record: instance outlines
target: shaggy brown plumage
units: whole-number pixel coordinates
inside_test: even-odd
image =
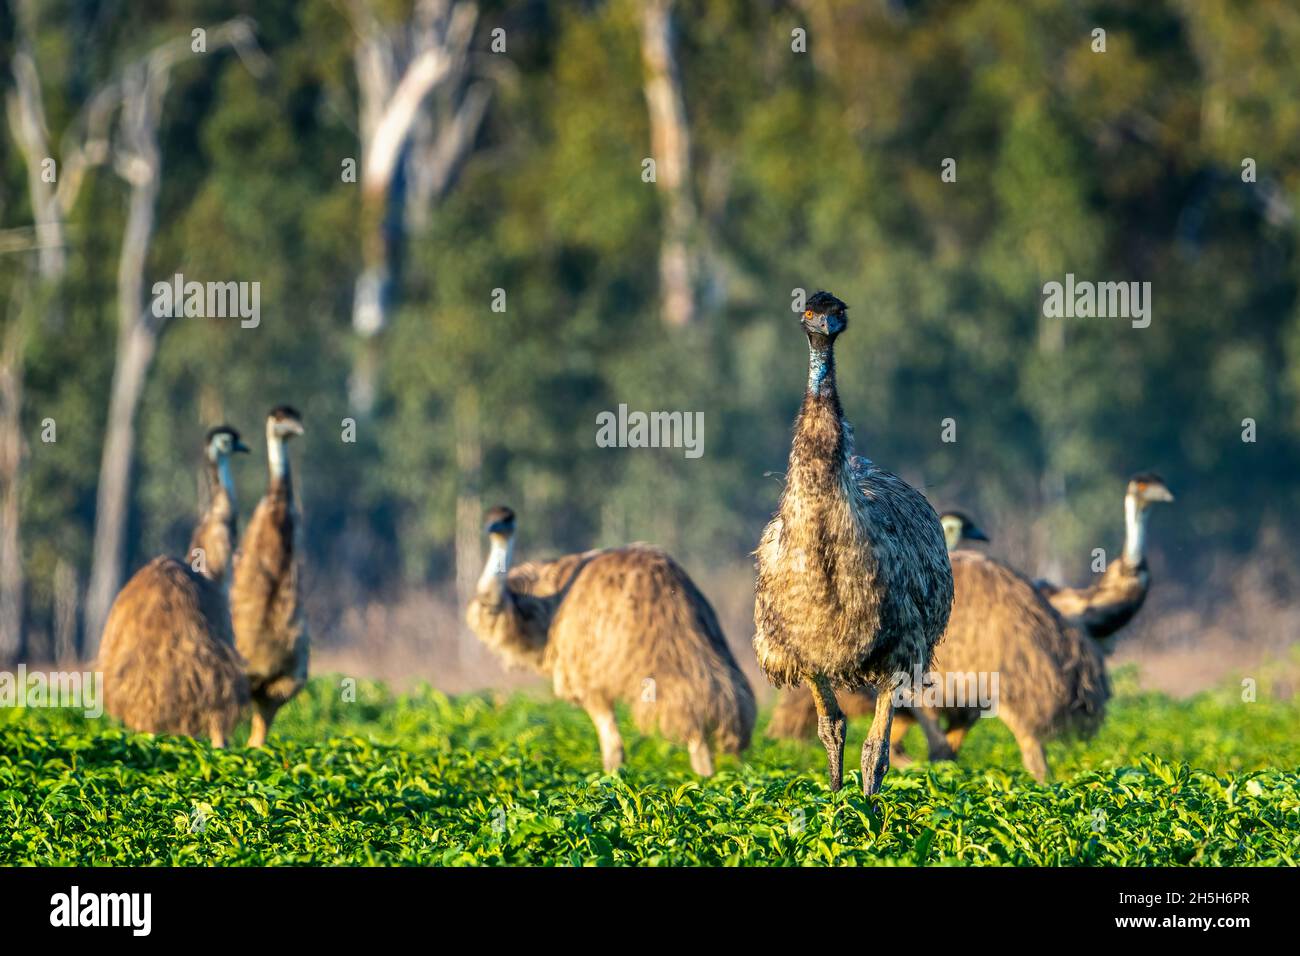
[[[817,706],[819,734],[827,750],[831,789],[841,786],[845,720],[836,701],[834,688],[891,687],[898,675],[928,668],[932,652],[947,623],[954,590],[940,520],[923,496],[900,479],[862,459],[853,462],[853,431],[844,418],[835,383],[833,343],[847,325],[844,303],[824,291],[809,298],[802,321],[811,352],[809,384],[795,425],[787,474],[778,512],[764,531],[758,548],[754,646],[761,669],[777,687],[808,682]],[[888,692],[876,697],[875,717],[862,752],[863,790],[868,795],[877,792],[888,765],[892,703]]]
[[[548,562],[532,562],[510,568],[515,528],[513,511],[498,507],[488,514],[487,527],[492,549],[476,595],[467,608],[467,624],[482,641],[511,666],[526,667],[551,677],[556,695],[584,707],[597,727],[606,771],[620,767],[624,752],[613,714],[616,701],[629,703],[638,728],[688,746],[693,768],[704,776],[714,772],[709,743],[719,751],[738,754],[749,745],[756,710],[752,690],[732,655],[713,609],[686,573],[667,553],[645,544],[573,554]]]
[[[235,650],[224,580],[231,552],[219,542],[233,540],[235,517],[227,460],[233,451],[247,451],[234,430],[224,426],[211,431],[206,441],[210,502],[193,537],[204,553],[190,557],[203,572],[169,557],[155,558],[130,579],[112,604],[101,640],[98,668],[104,675],[105,710],[134,730],[210,737],[214,746],[222,748],[250,695],[241,660]]]
[[[1146,562],[1145,545],[1150,506],[1155,503],[1171,502],[1175,499],[1162,479],[1153,473],[1144,472],[1130,478],[1125,497],[1126,529],[1124,550],[1120,558],[1110,562],[1097,582],[1086,588],[1066,588],[1041,580],[1034,584],[1065,619],[1095,640],[1110,638],[1133,618],[1142,607],[1150,587],[1150,573]]]
[[[262,747],[278,710],[302,688],[308,675],[309,641],[301,600],[298,557],[295,537],[298,521],[285,442],[303,431],[300,417],[294,409],[282,405],[270,411],[266,427],[270,483],[247,528],[237,557],[231,592],[231,611],[237,648],[244,658],[254,709],[249,747]]]
[[[1067,625],[1035,590],[1028,579],[1001,562],[974,551],[958,550],[951,555],[956,594],[948,629],[934,660],[934,671],[944,681],[959,675],[997,674],[996,711],[1017,739],[1026,769],[1041,781],[1047,777],[1042,741],[1065,731],[1089,736],[1100,725],[1110,691],[1102,657],[1094,643]],[[958,750],[965,733],[979,716],[979,707],[940,707],[939,712],[947,721],[949,747]]]
[[[931,672],[943,686],[971,686],[965,675],[997,675],[996,713],[1015,735],[1026,769],[1041,781],[1048,775],[1042,741],[1062,732],[1090,735],[1100,725],[1110,690],[1099,647],[1063,621],[1026,578],[1003,563],[975,551],[957,550],[951,554],[955,593],[947,631],[935,653]],[[767,732],[775,736],[805,736],[816,717],[811,695],[791,694],[780,701]],[[980,716],[980,708],[948,706],[930,712],[946,722],[946,740],[938,746],[927,732],[931,759],[956,756],[966,734]],[[899,708],[893,731],[893,757],[905,758],[900,741],[918,712],[917,708]],[[870,696],[856,695],[845,701],[859,714],[872,706]]]
[[[106,623],[98,668],[104,673],[105,710],[135,731],[210,737],[215,747],[223,747],[249,697],[241,660],[235,650],[226,600],[219,586],[175,559],[159,556],[135,574],[115,599]]]

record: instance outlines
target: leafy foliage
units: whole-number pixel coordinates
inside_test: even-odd
[[[892,770],[876,806],[865,803],[849,780],[839,795],[827,791],[820,746],[760,739],[743,762],[727,758],[710,781],[691,775],[685,754],[657,740],[628,735],[628,765],[618,777],[602,774],[594,731],[579,709],[532,695],[449,697],[426,688],[398,697],[374,682],[360,685],[355,702],[342,702],[337,679],[317,678],[275,725],[281,735],[266,752],[213,751],[203,742],[129,734],[56,711],[0,711],[0,860],[17,864],[228,865],[329,864],[494,865],[1294,865],[1300,861],[1300,772],[1300,753],[1294,733],[1300,707],[1295,701],[1243,704],[1226,691],[1179,702],[1157,695],[1123,696],[1097,739],[1049,745],[1057,782],[1039,787],[1022,771],[1014,741],[998,721],[985,720],[972,732],[960,762]]]

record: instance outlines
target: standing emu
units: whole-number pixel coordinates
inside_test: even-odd
[[[891,739],[892,758],[899,763],[909,760],[901,741],[912,722],[919,721],[925,731],[931,760],[954,758],[983,709],[975,703],[980,675],[997,675],[995,712],[1011,730],[1019,746],[1025,769],[1042,782],[1048,772],[1042,741],[1063,731],[1087,736],[1100,725],[1110,690],[1099,650],[1091,641],[1064,622],[1024,577],[1005,564],[973,550],[957,550],[962,542],[989,540],[966,515],[951,510],[940,516],[950,548],[955,594],[947,631],[934,656],[932,675],[948,697],[938,706],[899,707]],[[812,725],[812,699],[791,695],[779,702],[768,733],[783,736],[804,736]],[[858,714],[871,706],[870,697],[855,694],[845,702]],[[946,734],[937,740],[924,718],[945,725]]]
[[[815,726],[817,714],[812,695],[806,685],[782,690],[765,733],[771,738],[799,740],[811,733]],[[947,550],[951,553],[964,541],[988,541],[987,537],[966,514],[958,511],[948,511],[939,515]],[[839,697],[840,706],[846,717],[858,717],[875,712],[875,693],[869,690],[849,691]],[[930,743],[931,759],[940,759],[947,754],[946,742],[935,734],[936,728],[921,720],[921,725]],[[896,712],[892,740],[899,742],[913,721],[909,709],[900,707]],[[909,760],[900,743],[894,743],[890,761],[899,763]],[[854,456],[853,464],[857,469],[866,466],[861,456]]]
[[[237,648],[245,660],[254,709],[249,747],[262,747],[278,710],[304,686],[308,671],[309,641],[303,614],[296,543],[298,515],[293,493],[287,442],[304,432],[300,414],[290,406],[278,406],[270,411],[265,425],[270,477],[268,490],[258,505],[246,531],[237,557],[231,594],[231,609]]]
[[[683,569],[667,553],[645,544],[587,552],[511,568],[516,526],[512,510],[497,506],[485,518],[491,553],[465,616],[472,631],[510,666],[528,667],[551,677],[556,696],[583,706],[597,728],[605,771],[614,772],[623,762],[623,746],[613,711],[616,700],[630,703],[637,726],[647,735],[657,728],[664,737],[687,746],[693,770],[706,777],[714,771],[709,741],[720,751],[738,754],[749,745],[756,707],[750,686],[734,660],[712,607]]]
[[[230,454],[249,451],[233,428],[220,426],[209,431],[204,444],[210,503],[191,539],[190,565],[165,556],[153,559],[130,579],[112,604],[102,637],[98,668],[104,675],[105,709],[133,730],[210,737],[214,747],[222,748],[250,695],[242,663],[235,649],[224,582],[235,532],[235,506],[229,466]]]
[[[1172,502],[1174,497],[1162,479],[1152,472],[1135,474],[1129,481],[1125,497],[1126,532],[1124,550],[1120,560],[1111,562],[1098,583],[1079,589],[1060,587],[1041,579],[1034,584],[1065,619],[1096,640],[1103,640],[1112,636],[1135,616],[1145,601],[1150,585],[1150,573],[1146,562],[1145,545],[1150,504]]]
[[[801,323],[809,344],[809,382],[794,428],[786,482],[776,516],[767,524],[758,547],[754,646],[762,671],[779,687],[808,682],[818,715],[818,734],[828,754],[830,788],[840,789],[846,724],[833,689],[871,686],[877,691],[872,725],[861,753],[863,793],[870,796],[879,790],[889,763],[889,741],[893,712],[892,691],[899,675],[928,670],[933,649],[945,630],[953,598],[953,581],[940,521],[924,497],[900,479],[865,460],[853,462],[853,430],[844,418],[836,387],[833,342],[847,325],[845,304],[827,292],[819,292],[809,299]]]

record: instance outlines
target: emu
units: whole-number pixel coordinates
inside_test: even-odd
[[[804,739],[816,724],[816,711],[812,694],[806,686],[801,686],[781,691],[765,734],[772,739]],[[946,511],[939,516],[947,550],[951,553],[964,541],[988,541],[987,537],[966,514],[958,511]],[[845,692],[839,699],[841,709],[848,719],[874,713],[875,693],[869,690]],[[909,708],[898,708],[892,739],[899,742],[892,747],[891,760],[899,763],[910,761],[901,745],[901,739],[913,721]],[[921,719],[920,723],[929,743],[931,759],[941,759],[947,755],[947,741],[937,733],[937,727]],[[861,456],[854,456],[853,466],[860,469],[865,463]]]
[[[692,769],[704,777],[715,770],[709,744],[722,752],[738,754],[749,746],[756,710],[752,689],[733,657],[711,605],[682,568],[666,553],[645,543],[570,555],[549,562],[530,562],[512,568],[516,523],[513,510],[499,506],[487,512],[485,528],[490,544],[489,557],[465,616],[471,630],[509,666],[530,668],[551,678],[556,696],[577,704],[589,714],[598,733],[604,769],[614,773],[623,763],[623,746],[613,708],[619,700],[631,705],[636,724],[646,734],[655,731],[688,748]]]
[[[939,519],[924,496],[900,479],[863,459],[854,462],[853,430],[844,417],[835,379],[834,342],[847,326],[846,305],[828,292],[818,292],[808,300],[800,322],[809,344],[809,379],[793,434],[786,481],[777,512],[764,530],[756,554],[757,566],[754,645],[760,668],[778,688],[807,682],[818,714],[818,734],[827,752],[830,789],[840,789],[846,724],[834,691],[869,686],[876,690],[873,721],[861,752],[862,788],[867,797],[878,792],[888,767],[893,705],[891,691],[900,674],[928,670],[934,647],[945,630],[953,599],[953,579]]]
[[[946,684],[953,675],[997,675],[995,712],[1015,737],[1025,769],[1041,783],[1049,777],[1043,741],[1064,732],[1090,736],[1101,723],[1110,689],[1101,653],[1094,643],[1065,622],[1034,588],[1029,579],[1002,562],[974,550],[956,549],[951,555],[955,589],[954,607],[943,642],[934,657],[935,677]],[[931,717],[945,721],[947,746],[937,752],[931,744],[931,758],[954,758],[983,709],[966,701],[946,701],[938,709],[922,708],[910,711],[931,710]],[[899,754],[908,718],[903,716],[892,744]]]
[[[1065,731],[1087,737],[1101,724],[1110,690],[1100,652],[1092,642],[1062,620],[1024,577],[1005,564],[975,551],[958,548],[963,542],[989,539],[963,512],[948,511],[940,517],[950,545],[955,594],[947,631],[934,656],[933,677],[944,687],[969,675],[997,675],[996,715],[1007,725],[1018,743],[1026,770],[1042,783],[1049,773],[1042,742]],[[981,715],[982,707],[948,700],[943,707],[900,707],[891,738],[891,757],[900,764],[910,760],[901,743],[912,722],[920,722],[926,736],[930,760],[955,759],[968,732]],[[806,735],[812,722],[812,701],[792,696],[779,702],[768,733],[793,737]],[[924,721],[927,713],[934,722],[944,721],[945,734],[937,740]],[[846,702],[860,713],[872,702],[856,695]]]
[[[1133,475],[1128,484],[1125,497],[1126,535],[1121,560],[1110,562],[1100,580],[1089,587],[1076,589],[1057,586],[1044,580],[1035,581],[1035,585],[1062,616],[1092,638],[1101,641],[1111,637],[1134,617],[1143,605],[1150,587],[1150,577],[1145,550],[1150,505],[1175,501],[1174,497],[1162,479],[1151,471]]]
[[[209,737],[214,747],[222,749],[250,696],[242,662],[236,651],[224,582],[235,532],[236,514],[229,456],[248,451],[235,429],[222,425],[208,431],[204,446],[209,503],[191,539],[191,565],[168,557],[157,557],[137,571],[114,600],[103,631],[98,667],[104,674],[105,710],[135,731]]]
[[[308,674],[309,638],[303,612],[296,538],[299,520],[293,491],[287,442],[303,433],[302,417],[294,408],[281,405],[271,410],[265,423],[270,485],[257,507],[245,533],[236,562],[231,593],[231,611],[237,648],[244,658],[254,707],[249,747],[262,747],[278,710],[303,688]]]

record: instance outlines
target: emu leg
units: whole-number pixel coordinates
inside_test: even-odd
[[[251,730],[248,744],[249,748],[260,748],[265,745],[269,729],[280,706],[278,702],[271,701],[264,698],[255,698],[253,702],[254,708],[251,723]]]
[[[894,710],[892,697],[889,688],[881,687],[877,694],[874,718],[861,752],[861,765],[863,792],[864,796],[870,797],[879,791],[889,764],[889,741]]]
[[[900,767],[909,765],[913,762],[911,757],[905,750],[903,742],[907,732],[914,721],[911,711],[907,709],[900,709],[895,712],[895,716],[890,735],[890,759],[892,764]]]
[[[1020,746],[1024,768],[1040,783],[1046,783],[1049,775],[1043,744],[1034,735],[1017,735],[1017,742]]]
[[[1000,715],[1004,722],[1011,730],[1021,751],[1023,766],[1040,783],[1045,783],[1048,778],[1048,770],[1042,741],[1038,738],[1037,734],[1023,726],[1015,713],[1008,712],[1004,705]]]
[[[921,727],[926,739],[930,761],[949,760],[955,760],[955,753],[939,727],[935,711],[925,708],[918,708],[913,711],[913,716]]]
[[[950,727],[946,732],[945,736],[949,747],[954,755],[954,760],[962,744],[966,735],[970,728],[970,724]]]
[[[214,749],[225,749],[225,736],[221,718],[215,715],[209,719],[210,729],[210,736],[211,744]]]
[[[713,776],[714,771],[712,756],[707,741],[701,738],[693,738],[688,744],[691,764],[694,772],[703,777]]]
[[[586,709],[596,728],[599,737],[604,769],[607,773],[613,773],[621,767],[624,757],[623,743],[617,725],[613,709],[609,704],[589,704]]]
[[[846,719],[841,711],[829,679],[819,675],[808,679],[818,717],[818,736],[826,749],[828,760],[829,788],[836,792],[842,787],[843,755],[845,739]]]

